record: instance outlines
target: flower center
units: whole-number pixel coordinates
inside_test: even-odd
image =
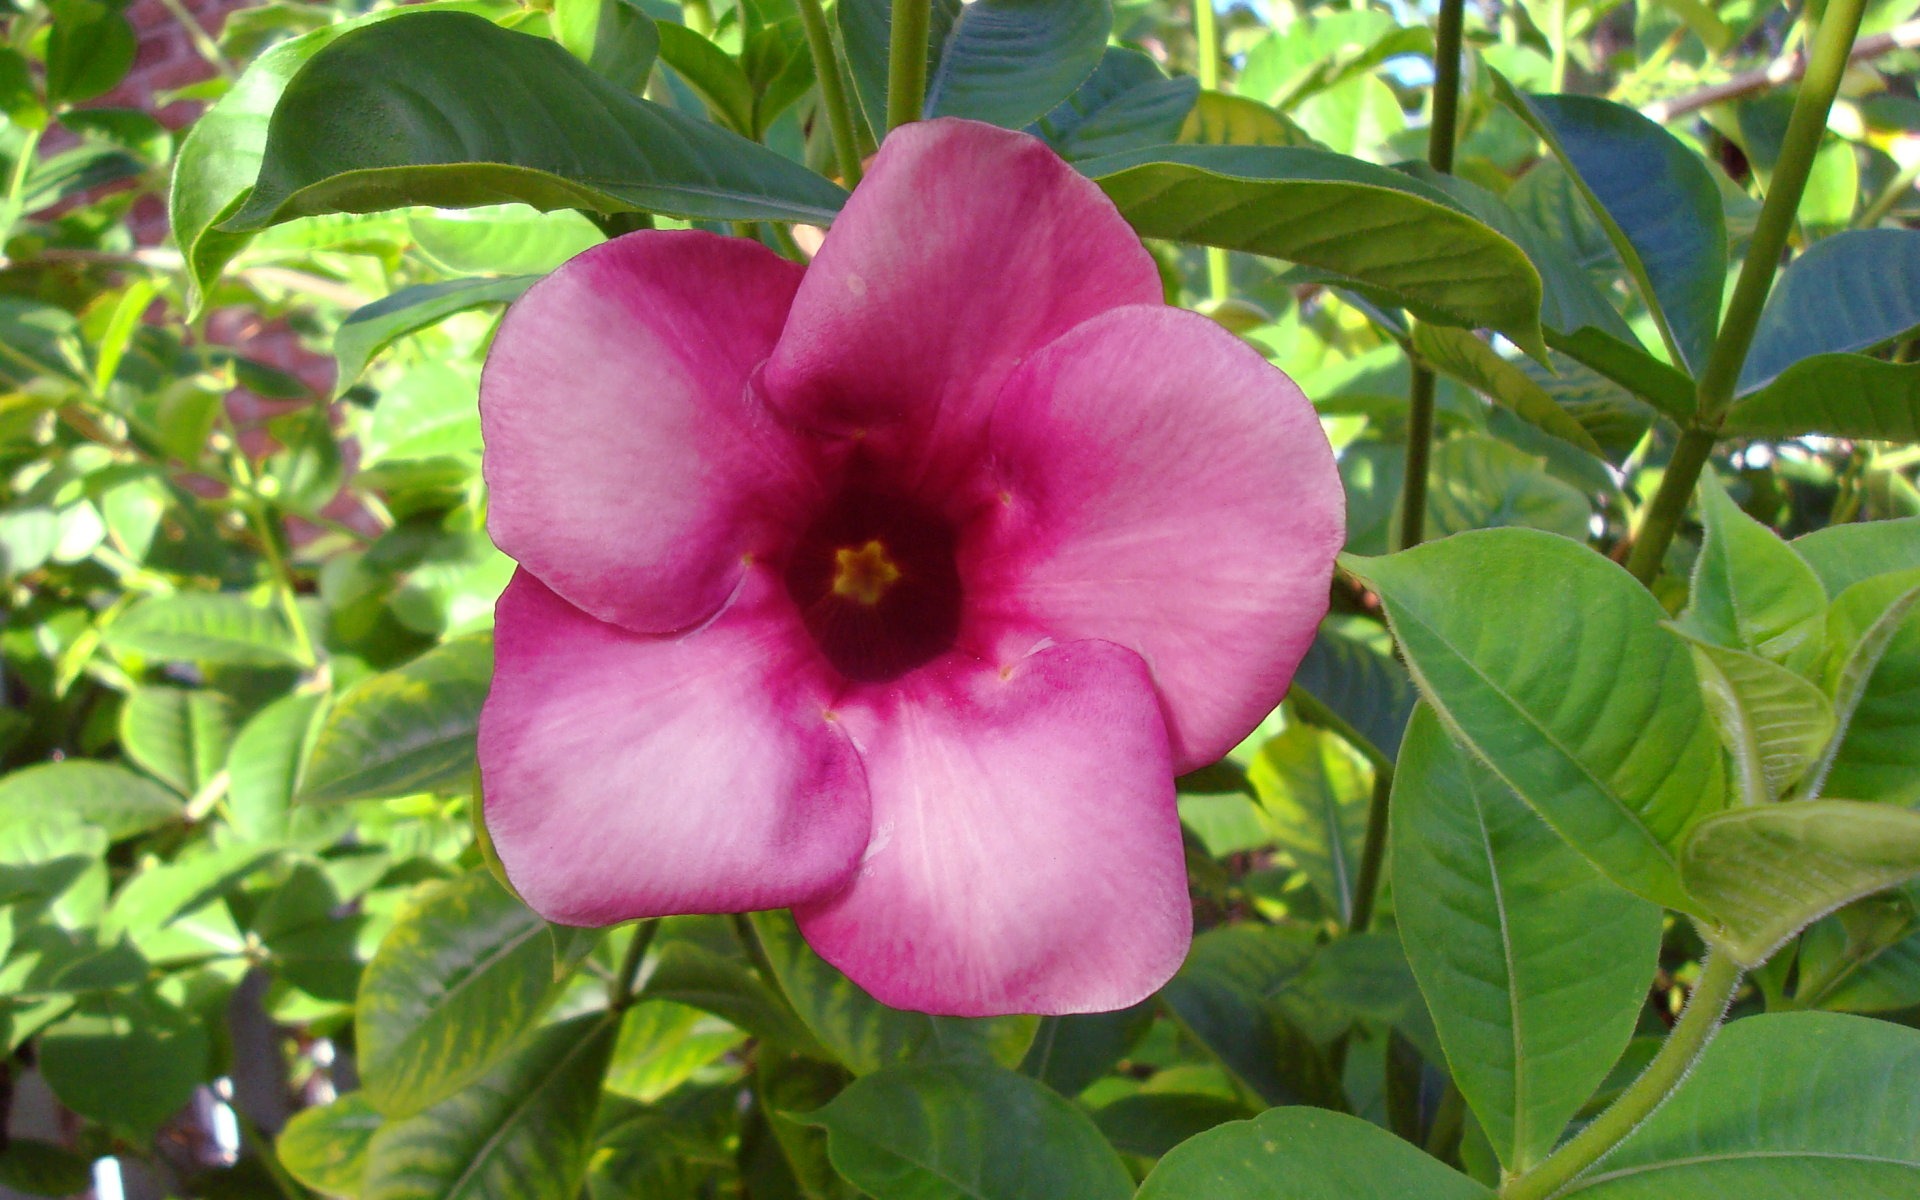
[[[955,561],[956,533],[951,523],[922,504],[894,494],[854,486],[833,499],[799,538],[786,565],[785,582],[805,625],[829,663],[850,681],[871,682],[891,680],[951,649],[960,628],[961,585]]]
[[[843,547],[835,551],[836,569],[832,588],[834,595],[874,606],[901,577],[901,571],[889,556],[884,544],[879,539],[872,539],[859,548]]]

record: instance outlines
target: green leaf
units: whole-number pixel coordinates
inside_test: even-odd
[[[0,1151],[0,1185],[28,1195],[51,1197],[65,1197],[87,1192],[93,1186],[92,1161],[81,1153],[41,1140],[12,1136]]]
[[[1882,228],[1845,231],[1813,243],[1789,265],[1773,287],[1755,332],[1752,351],[1742,369],[1737,392],[1742,395],[1767,385],[1792,365],[1815,355],[1865,350],[1904,335],[1920,325],[1920,230]]]
[[[627,1008],[614,1048],[606,1082],[608,1090],[645,1103],[654,1102],[673,1091],[716,1060],[739,1049],[748,1036],[739,1029],[699,1009],[667,1001],[646,1001]]]
[[[485,1072],[527,1033],[553,995],[552,944],[545,922],[498,886],[486,872],[475,872],[433,888],[399,917],[367,968],[356,1005],[355,1032],[366,1100],[389,1117],[407,1117],[440,1102]]]
[[[337,368],[336,394],[344,392],[356,382],[374,356],[394,342],[432,326],[455,314],[485,305],[512,302],[537,280],[533,275],[520,275],[501,278],[484,277],[410,286],[354,311],[341,323],[335,335],[334,352]]]
[[[1682,630],[1707,643],[1751,651],[1769,660],[1799,666],[1817,662],[1823,649],[1827,607],[1824,591],[1812,568],[1776,534],[1739,508],[1711,470],[1702,474],[1699,502],[1707,534],[1693,572],[1688,607],[1678,622]]]
[[[785,995],[813,1035],[839,1062],[858,1076],[908,1061],[986,1061],[1011,1066],[1020,1062],[1032,1041],[1039,1021],[1034,1017],[968,1018],[946,1017],[892,1009],[873,999],[806,946],[790,916],[784,913],[755,913],[749,918]]]
[[[1913,616],[1920,603],[1920,569],[1909,569],[1858,581],[1841,592],[1828,611],[1829,658],[1825,681],[1833,700],[1838,733],[1808,774],[1807,795],[1820,795],[1838,767],[1838,786],[1844,795],[1867,799],[1910,800],[1920,789],[1920,716],[1911,699],[1920,681],[1920,619]]]
[[[72,759],[34,766],[13,773],[0,780],[0,822],[9,823],[57,810],[69,813],[104,832],[111,841],[123,840],[158,828],[181,818],[183,807],[180,797],[150,780],[117,765],[82,759]]]
[[[349,32],[321,50],[291,79],[273,114],[259,179],[245,207],[226,224],[236,230],[255,230],[295,217],[330,212],[366,212],[417,204],[447,208],[516,200],[541,209],[574,208],[605,213],[648,211],[689,219],[829,222],[846,195],[839,187],[787,159],[709,124],[637,98],[597,75],[552,42],[499,28],[471,14],[408,13]]]
[[[660,45],[660,35],[654,22],[639,5],[628,0],[555,0],[550,17],[555,39],[599,75],[630,92],[643,90]]]
[[[190,1100],[196,1087],[208,1076],[209,1039],[197,1018],[148,992],[102,992],[85,998],[72,1014],[46,1028],[39,1037],[39,1068],[60,1102],[78,1114],[108,1126],[137,1142],[147,1142],[159,1127]]]
[[[93,99],[113,89],[124,78],[133,63],[138,46],[136,32],[117,6],[98,0],[52,0],[52,25],[46,40],[46,87],[50,105],[73,104]]]
[[[1687,638],[1708,711],[1735,766],[1742,801],[1749,805],[1781,800],[1825,749],[1835,730],[1834,707],[1820,689],[1796,673],[1759,656],[1697,640],[1676,625],[1676,632]]]
[[[1384,632],[1373,622],[1335,619],[1323,622],[1292,681],[1343,719],[1390,759],[1397,754],[1402,732],[1417,697],[1413,685]]]
[[[1358,1118],[1309,1108],[1274,1108],[1254,1119],[1220,1126],[1174,1149],[1160,1161],[1141,1186],[1136,1200],[1414,1200],[1493,1200],[1493,1192],[1377,1126]]]
[[[818,1055],[826,1053],[805,1026],[798,1020],[790,1006],[743,963],[724,957],[691,942],[670,941],[660,947],[655,965],[641,994],[646,998],[672,1001],[714,1014],[750,1034],[776,1044]]]
[[[116,942],[122,934],[130,934],[138,944],[143,934],[158,931],[182,917],[224,896],[244,879],[280,854],[277,848],[242,843],[216,848],[200,842],[170,862],[153,864],[132,877],[117,894],[99,929],[102,942]]]
[[[1795,539],[1792,547],[1814,569],[1828,596],[1836,598],[1852,585],[1887,572],[1920,568],[1920,517],[1829,526]]]
[[[283,667],[303,665],[302,654],[287,619],[279,609],[260,605],[237,593],[182,592],[147,598],[107,625],[102,638],[113,649],[163,661],[180,661],[232,666]]]
[[[1629,343],[1589,326],[1571,335],[1549,333],[1548,342],[1552,348],[1602,376],[1623,386],[1635,397],[1645,401],[1676,420],[1686,420],[1692,415],[1696,401],[1694,383],[1685,373],[1647,354],[1637,342]]]
[[[831,1161],[843,1176],[877,1200],[1128,1200],[1133,1182],[1116,1154],[1084,1112],[1028,1077],[984,1063],[896,1067],[864,1076],[806,1120],[827,1129]]]
[[[1317,147],[1318,143],[1292,120],[1268,106],[1247,97],[1214,91],[1201,91],[1176,140],[1181,145]]]
[[[400,668],[364,679],[336,701],[327,714],[301,779],[300,803],[328,803],[401,796],[423,791],[460,790],[470,784],[475,764],[475,741],[480,712],[491,679],[492,648],[491,635],[468,635],[438,646]]]
[[[1096,69],[1074,93],[1038,120],[1033,131],[1046,139],[1061,156],[1071,161],[1174,142],[1195,106],[1198,84],[1192,77],[1168,78],[1151,57],[1137,50],[1109,46]]]
[[[234,739],[228,759],[227,815],[236,832],[250,841],[287,843],[323,847],[331,844],[351,823],[351,814],[344,811],[294,808],[293,802],[312,739],[317,735],[325,697],[298,693],[279,698],[251,718]]]
[[[1140,234],[1272,256],[1328,270],[1393,294],[1418,316],[1440,324],[1494,328],[1528,351],[1544,354],[1539,321],[1542,282],[1522,249],[1466,213],[1447,194],[1400,173],[1324,150],[1277,147],[1172,146],[1107,156],[1077,165],[1105,190]]]
[[[606,240],[604,234],[586,217],[569,209],[545,213],[519,203],[427,212],[415,210],[407,214],[407,226],[416,248],[450,273],[462,275],[537,276],[548,273],[578,253]]]
[[[362,440],[362,466],[412,460],[476,455],[482,445],[477,401],[478,377],[467,364],[428,360],[411,364],[405,371],[386,381]],[[457,484],[465,486],[473,473],[471,466],[463,468]]]
[[[1759,1015],[1732,1023],[1710,1044],[1698,1066],[1672,1096],[1611,1154],[1561,1194],[1581,1200],[1670,1200],[1675,1197],[1740,1197],[1744,1200],[1805,1200],[1809,1197],[1896,1198],[1920,1190],[1920,1109],[1912,1103],[1912,1082],[1920,1068],[1920,1033],[1869,1018],[1817,1013]]]
[[[1018,129],[1030,123],[1070,97],[1100,64],[1114,19],[1107,0],[938,0],[931,15],[925,117],[964,117]],[[838,6],[838,18],[856,88],[872,129],[884,130],[891,12],[888,0],[847,0]]]
[[[1396,896],[1418,898],[1396,908],[1406,953],[1425,994],[1454,1076],[1505,1167],[1525,1171],[1552,1150],[1564,1128],[1601,1083],[1626,1046],[1657,964],[1664,912],[1607,881],[1486,768],[1453,745],[1429,708],[1421,707],[1412,720],[1395,775],[1392,802],[1392,877]]]
[[[1714,918],[1713,939],[1749,968],[1762,964],[1791,936],[1821,916],[1849,902],[1920,875],[1920,813],[1888,805],[1845,800],[1812,800],[1732,810],[1702,821],[1689,838],[1682,855],[1682,873],[1687,886]]]
[[[67,808],[37,804],[18,807],[0,807],[0,904],[11,905],[16,925],[21,925],[51,908],[56,920],[67,926],[97,922],[105,905],[109,879],[103,859],[109,842],[107,833]]]
[[[1665,129],[1629,107],[1594,97],[1522,95],[1496,73],[1492,73],[1497,98],[1536,131],[1571,174],[1606,229],[1615,250],[1640,289],[1676,362],[1696,372],[1704,367],[1716,333],[1727,269],[1727,232],[1718,190],[1701,159]]]
[[[1313,1046],[1306,1045],[1273,999],[1305,972],[1314,952],[1313,942],[1298,931],[1271,927],[1227,926],[1197,936],[1185,964],[1159,995],[1177,1019],[1232,1075],[1266,1103],[1340,1102],[1327,1092],[1331,1084]]]
[[[328,1104],[303,1110],[289,1121],[273,1147],[282,1165],[301,1183],[315,1190],[336,1195],[359,1195],[366,1167],[368,1147],[384,1120],[358,1091],[348,1092]]]
[[[1146,1036],[1153,1022],[1154,1004],[1150,999],[1131,1008],[1105,1013],[1044,1017],[1019,1069],[1065,1096],[1076,1096],[1110,1071]]]
[[[1810,434],[1905,442],[1920,441],[1920,365],[1886,362],[1854,354],[1826,354],[1803,359],[1782,371],[1771,383],[1733,405],[1722,428],[1725,434],[1779,440]]]
[[[1250,1115],[1243,1104],[1214,1095],[1189,1093],[1145,1092],[1123,1097],[1099,1108],[1094,1115],[1095,1123],[1115,1148],[1122,1152],[1157,1159],[1190,1138],[1229,1121],[1243,1119]]]
[[[135,762],[185,795],[197,794],[223,767],[233,735],[234,716],[231,702],[217,691],[168,687],[142,687],[131,693],[121,711],[120,738],[123,749]]]
[[[754,88],[737,61],[706,38],[685,26],[668,22],[658,26],[660,60],[676,71],[707,107],[716,121],[737,133],[750,136],[754,131]]]
[[[1302,724],[1293,724],[1262,744],[1247,773],[1264,819],[1276,843],[1305,874],[1343,926],[1351,921],[1354,892],[1372,788],[1363,763],[1333,738]]]
[[[1547,472],[1542,459],[1496,437],[1462,435],[1444,440],[1433,452],[1429,496],[1430,535],[1443,535],[1475,529],[1513,526],[1539,529],[1578,541],[1587,537],[1594,507],[1581,490]]]
[[[1690,659],[1659,625],[1665,611],[1625,570],[1578,543],[1538,531],[1509,529],[1464,533],[1384,558],[1342,560],[1380,595],[1413,675],[1445,725],[1553,826],[1616,883],[1667,907],[1689,907],[1678,877],[1676,851],[1689,826],[1726,803],[1720,746],[1705,720]]]
[[[368,1200],[575,1200],[586,1172],[594,1118],[617,1023],[609,1014],[592,1014],[546,1028],[483,1077],[419,1115],[383,1125],[368,1146],[363,1196]]]
[[[1557,403],[1520,366],[1500,356],[1493,347],[1469,330],[1416,322],[1413,329],[1413,351],[1433,369],[1458,379],[1542,430],[1601,457],[1605,454],[1589,432]]]

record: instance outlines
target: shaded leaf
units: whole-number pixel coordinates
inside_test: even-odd
[[[328,711],[301,779],[299,802],[322,803],[400,796],[422,791],[462,788],[471,783],[475,762],[475,742],[480,712],[491,678],[492,648],[491,635],[468,635],[440,645],[400,668],[367,678],[348,690]]]
[[[410,286],[353,312],[341,323],[335,335],[334,352],[337,369],[337,390],[343,392],[354,384],[376,354],[398,340],[432,326],[454,314],[487,304],[512,302],[536,280],[533,276],[465,279]]]
[[[54,811],[69,813],[106,834],[109,840],[117,841],[156,829],[179,818],[184,808],[180,797],[150,780],[117,765],[82,759],[72,759],[25,768],[0,779],[0,821],[11,822]]]
[[[359,1195],[365,1171],[368,1147],[384,1120],[358,1091],[346,1093],[328,1104],[309,1108],[296,1114],[281,1133],[273,1148],[282,1165],[301,1183],[322,1192],[340,1195]]]
[[[1735,765],[1742,800],[1749,805],[1781,800],[1816,759],[1834,734],[1835,718],[1831,703],[1820,689],[1794,672],[1756,655],[1688,638],[1708,711]]]
[[[1137,1193],[1137,1200],[1396,1200],[1418,1197],[1422,1200],[1490,1200],[1495,1193],[1375,1125],[1355,1117],[1307,1108],[1275,1108],[1252,1120],[1221,1125],[1173,1149],[1151,1172]]]
[[[1864,350],[1899,337],[1920,326],[1920,230],[1883,228],[1844,231],[1813,243],[1788,266],[1773,286],[1753,337],[1753,348],[1740,374],[1737,393],[1742,395],[1767,385],[1793,364],[1818,355]]]

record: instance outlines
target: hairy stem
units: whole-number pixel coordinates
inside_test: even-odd
[[[843,181],[849,189],[858,185],[862,176],[859,143],[846,80],[820,0],[797,0],[797,5],[826,113],[835,156]]]
[[[888,131],[921,118],[925,102],[930,12],[930,0],[892,0],[888,82],[887,121]]]
[[[1688,429],[1683,432],[1664,473],[1660,485],[1637,534],[1626,565],[1629,572],[1644,585],[1650,585],[1658,575],[1667,549],[1685,513],[1701,472],[1717,441],[1712,433],[1699,429]]]
[[[1698,413],[1710,424],[1717,421],[1732,398],[1783,251],[1791,233],[1811,168],[1826,130],[1828,114],[1845,71],[1862,16],[1865,0],[1831,0],[1815,33],[1804,80],[1796,98],[1778,159],[1752,238],[1723,321],[1698,385]]]
[[[1742,969],[1729,955],[1715,951],[1708,954],[1698,982],[1680,1018],[1648,1067],[1599,1117],[1534,1168],[1512,1179],[1500,1192],[1500,1200],[1548,1200],[1614,1148],[1660,1106],[1687,1075],[1717,1031],[1742,979]]]

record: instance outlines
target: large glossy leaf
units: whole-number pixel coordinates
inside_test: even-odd
[[[366,969],[356,1005],[355,1032],[365,1097],[389,1117],[407,1117],[443,1100],[486,1071],[532,1028],[553,992],[553,945],[546,923],[498,885],[487,872],[478,871],[433,888],[400,916]]]
[[[1561,1194],[1581,1200],[1673,1200],[1677,1197],[1740,1197],[1744,1200],[1807,1200],[1811,1197],[1857,1200],[1899,1200],[1920,1191],[1920,1108],[1912,1083],[1920,1069],[1920,1033],[1869,1018],[1815,1013],[1760,1015],[1735,1022],[1721,1033],[1677,1092],[1613,1152]]]
[[[1747,805],[1781,800],[1823,752],[1835,731],[1835,713],[1827,695],[1801,675],[1757,655],[1688,638],[1707,709],[1733,761],[1740,796]]]
[[[1039,1021],[1034,1017],[970,1018],[945,1017],[893,1009],[873,999],[806,946],[789,914],[755,913],[750,920],[786,996],[817,1041],[856,1076],[908,1061],[987,1061],[1009,1066],[1019,1063],[1033,1040]]]
[[[585,1175],[602,1080],[618,1024],[610,1014],[592,1014],[548,1027],[474,1083],[415,1117],[385,1124],[368,1147],[363,1196],[368,1200],[574,1200]]]
[[[112,648],[163,661],[182,661],[237,666],[298,666],[302,660],[298,644],[283,613],[234,593],[182,593],[146,598],[106,627],[102,640]]]
[[[895,1067],[862,1077],[805,1120],[827,1129],[830,1157],[839,1173],[876,1200],[1127,1200],[1134,1190],[1125,1166],[1089,1118],[1073,1104],[1028,1077],[990,1064],[945,1064]]]
[[[117,765],[84,759],[70,759],[26,768],[0,779],[0,822],[31,818],[54,811],[69,813],[80,820],[103,831],[110,840],[117,841],[153,830],[181,817],[184,805],[180,797],[146,778]]]
[[[1793,364],[1816,355],[1863,350],[1900,336],[1920,325],[1920,230],[1884,228],[1842,232],[1814,243],[1789,265],[1776,283],[1764,309],[1736,390],[1742,395],[1767,385]]]
[[[660,56],[700,98],[716,122],[746,136],[753,131],[754,88],[738,62],[712,42],[686,26],[669,22],[659,25]]]
[[[301,780],[300,802],[319,803],[401,796],[416,792],[464,786],[472,781],[479,714],[491,679],[492,651],[491,635],[470,635],[439,645],[403,667],[362,680],[335,702],[326,717]]]
[[[1022,128],[1070,97],[1100,63],[1114,18],[1108,0],[940,0],[932,5],[925,115],[965,117],[1013,128]],[[858,95],[874,130],[885,130],[890,0],[846,0],[838,6],[838,17]]]
[[[359,1195],[366,1165],[367,1149],[385,1119],[356,1091],[342,1095],[330,1103],[302,1110],[289,1121],[274,1144],[274,1153],[289,1173],[306,1186],[334,1195]]]
[[[1801,666],[1817,661],[1824,644],[1826,598],[1814,570],[1771,530],[1741,510],[1710,470],[1701,477],[1700,503],[1707,534],[1692,575],[1689,603],[1679,622],[1684,630],[1706,642],[1750,651],[1771,660]]]
[[[1103,157],[1078,165],[1101,186],[1142,234],[1266,255],[1332,271],[1394,295],[1418,315],[1441,324],[1492,327],[1526,348],[1543,354],[1539,321],[1541,279],[1522,249],[1468,214],[1443,192],[1403,174],[1328,151],[1288,147],[1191,145],[1158,148]]]
[[[1192,77],[1168,78],[1152,58],[1137,50],[1109,46],[1094,73],[1067,98],[1039,119],[1033,131],[1041,135],[1066,159],[1077,160],[1174,142],[1195,106],[1198,84]]]
[[[352,386],[376,354],[397,340],[430,327],[456,313],[489,304],[512,302],[536,281],[533,275],[451,280],[408,287],[353,312],[339,325],[334,342],[338,392]]]
[[[550,15],[555,39],[598,74],[629,91],[643,90],[660,45],[660,37],[654,22],[635,0],[555,0]]]
[[[1616,252],[1634,276],[1678,360],[1696,372],[1704,366],[1717,329],[1727,266],[1727,233],[1718,188],[1699,157],[1659,125],[1626,106],[1589,96],[1522,96],[1495,73],[1496,95],[1542,137],[1571,173],[1607,229]]]
[[[1804,359],[1787,368],[1763,388],[1739,401],[1729,411],[1724,429],[1727,434],[1779,440],[1814,433],[1853,438],[1907,442],[1920,440],[1920,365],[1886,362],[1854,354],[1827,354]]]
[[[1467,435],[1446,439],[1433,452],[1428,502],[1429,536],[1439,536],[1474,529],[1515,526],[1539,529],[1577,540],[1587,536],[1593,514],[1593,504],[1579,488],[1547,472],[1543,460],[1493,436]]]
[[[1668,907],[1689,907],[1678,877],[1676,851],[1689,826],[1726,803],[1720,747],[1704,715],[1691,662],[1679,643],[1658,626],[1665,611],[1626,571],[1576,542],[1532,530],[1506,529],[1461,534],[1384,558],[1342,560],[1379,593],[1417,682],[1446,725],[1582,853],[1622,886]]]
[[[1813,800],[1736,809],[1707,819],[1692,832],[1682,854],[1682,873],[1687,886],[1713,916],[1715,940],[1750,968],[1764,962],[1785,940],[1814,920],[1841,905],[1920,874],[1920,813],[1890,805],[1843,800]]]
[[[1376,1125],[1351,1116],[1302,1107],[1272,1109],[1253,1120],[1221,1125],[1175,1148],[1160,1161],[1141,1186],[1136,1200],[1415,1200],[1492,1200],[1494,1192]]]
[[[601,212],[650,211],[688,218],[827,222],[845,197],[840,188],[789,160],[711,125],[639,99],[597,75],[552,42],[499,28],[477,16],[445,12],[409,14],[351,31],[323,48],[288,83],[270,123],[259,180],[231,227],[247,231],[311,213],[375,211],[418,203],[448,208],[516,201],[542,209],[577,208]]]
[[[1396,908],[1407,956],[1425,994],[1454,1076],[1507,1169],[1525,1170],[1552,1149],[1566,1124],[1605,1078],[1630,1038],[1658,959],[1663,911],[1605,879],[1485,767],[1452,743],[1431,711],[1422,706],[1413,717],[1395,776],[1392,803],[1392,875],[1396,896],[1418,898]]]

